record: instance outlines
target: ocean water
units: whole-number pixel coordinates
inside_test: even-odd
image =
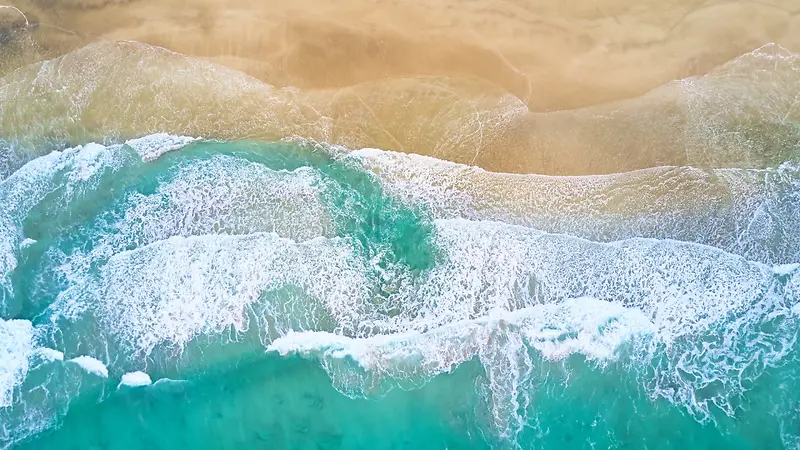
[[[0,86],[0,204],[0,449],[346,449],[433,448],[800,449],[800,171],[795,113],[775,107],[794,87],[795,55],[770,47],[741,57],[708,77],[677,82],[603,113],[593,109],[524,119],[590,130],[609,125],[597,148],[610,161],[593,175],[558,153],[540,172],[500,173],[470,165],[475,134],[465,134],[459,104],[442,113],[446,101],[405,94],[441,113],[413,122],[429,132],[420,138],[411,127],[401,141],[420,148],[442,138],[427,155],[378,148],[381,118],[358,126],[318,108],[321,94],[277,90],[233,71],[134,43],[95,46],[10,73]],[[507,168],[514,155],[499,155],[506,139],[536,139],[535,131],[501,120],[479,123],[489,169]],[[641,111],[649,111],[651,136],[676,135],[684,152],[658,153],[656,145],[613,167],[626,154],[610,145],[615,135],[633,149],[641,136],[625,134]],[[148,84],[154,74],[174,73],[195,81],[191,86]],[[107,62],[91,67],[79,65],[87,52],[110,51]],[[142,62],[137,70],[124,66],[126,52]],[[514,168],[533,167],[538,153]],[[513,151],[537,150],[525,144]]]

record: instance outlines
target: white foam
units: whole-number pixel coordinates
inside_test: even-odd
[[[29,238],[25,238],[20,244],[20,248],[25,248],[30,246],[36,243],[37,241],[33,239]]]
[[[147,354],[162,343],[180,349],[197,336],[248,330],[251,312],[266,340],[278,337],[268,348],[275,351],[326,355],[325,361],[340,361],[342,355],[351,355],[368,374],[355,375],[353,367],[331,362],[326,367],[337,385],[347,392],[373,392],[375,382],[424,380],[478,355],[486,370],[494,407],[503,409],[515,403],[533,363],[524,349],[535,349],[543,358],[559,360],[577,352],[598,362],[615,357],[619,345],[645,333],[648,344],[662,349],[667,362],[657,379],[673,382],[670,392],[650,385],[650,393],[662,396],[699,414],[707,414],[708,404],[693,400],[693,393],[714,379],[726,385],[714,402],[721,407],[745,387],[729,375],[740,368],[717,364],[725,355],[748,350],[742,343],[755,328],[729,329],[731,316],[752,325],[785,307],[772,292],[781,288],[771,267],[751,262],[712,247],[667,240],[637,239],[605,244],[493,222],[441,220],[436,221],[435,245],[443,252],[439,263],[416,278],[399,277],[391,292],[376,301],[371,287],[377,280],[365,278],[371,263],[362,259],[342,239],[314,239],[301,244],[264,233],[241,236],[174,237],[113,256],[102,270],[98,285],[79,290],[78,295],[98,295],[83,301],[95,307],[103,325],[135,351]],[[263,293],[291,285],[306,294],[300,297],[286,294],[265,301]],[[763,357],[776,361],[786,344],[778,335],[759,339],[775,339],[774,353]],[[700,335],[721,340],[718,346],[705,350]],[[671,364],[678,364],[696,377],[685,380]],[[499,334],[501,320],[514,326]],[[375,374],[392,374],[377,381]]]
[[[426,205],[437,219],[463,218],[474,220],[492,220],[605,242],[638,237],[681,240],[715,246],[752,260],[768,263],[795,262],[800,256],[800,233],[791,218],[800,215],[800,204],[794,200],[800,189],[800,167],[786,163],[779,168],[760,170],[716,169],[703,170],[690,167],[658,167],[611,175],[563,176],[493,173],[477,168],[424,156],[363,148],[350,154],[379,177],[388,191],[410,203]],[[773,245],[778,236],[784,245]]]
[[[67,152],[54,152],[29,162],[8,177],[0,182],[0,204],[4,205],[0,213],[0,287],[5,288],[9,293],[13,291],[9,278],[10,274],[17,266],[17,253],[23,238],[20,228],[22,220],[26,217],[31,208],[39,202],[51,186],[50,182],[53,175],[66,164]]]
[[[178,379],[165,378],[161,378],[159,379],[153,383],[154,386],[165,385],[181,385],[186,383],[186,380]]]
[[[358,339],[326,332],[292,332],[273,341],[266,349],[284,355],[293,353],[328,358],[351,357],[367,370],[386,368],[395,359],[408,359],[415,355],[417,363],[428,368],[437,367],[431,374],[448,371],[459,363],[472,358],[479,352],[490,351],[489,346],[503,344],[492,337],[495,332],[503,334],[518,332],[525,336],[530,346],[538,350],[549,359],[563,359],[574,353],[580,353],[590,358],[600,360],[612,358],[617,347],[633,335],[652,332],[654,327],[640,311],[605,301],[589,298],[577,298],[554,304],[535,305],[514,311],[496,310],[481,318],[461,321],[423,332],[408,332],[389,335],[378,335]],[[448,347],[456,345],[468,349],[457,360],[437,361],[428,360],[456,354],[458,350]],[[418,356],[423,356],[424,361],[419,361]]]
[[[577,298],[554,304],[540,304],[513,311],[495,310],[481,318],[457,322],[424,332],[410,332],[356,339],[329,333],[315,332],[290,333],[274,341],[267,349],[284,355],[292,353],[319,358],[336,388],[347,395],[358,396],[381,395],[396,385],[408,388],[418,386],[437,374],[449,372],[466,361],[478,358],[485,367],[492,396],[490,404],[495,426],[503,433],[510,435],[526,421],[517,414],[521,394],[526,388],[525,374],[534,367],[528,351],[535,348],[546,359],[561,360],[577,352],[600,363],[616,358],[616,348],[638,335],[652,333],[655,328],[640,311],[609,302],[588,298]],[[348,363],[350,358],[364,370],[359,370]]]
[[[13,403],[13,391],[22,381],[28,372],[29,364],[29,358],[34,351],[34,329],[30,321],[24,320],[12,320],[6,321],[0,318],[0,407],[8,407]]]
[[[152,383],[150,376],[146,373],[139,371],[130,372],[123,375],[119,384],[118,389],[122,386],[137,387],[150,385]]]
[[[307,240],[320,235],[331,235],[333,228],[329,213],[319,198],[321,181],[314,170],[303,168],[291,172],[270,170],[262,165],[230,156],[219,155],[207,160],[193,162],[175,169],[173,178],[167,183],[160,185],[155,193],[150,195],[132,195],[128,200],[124,218],[116,226],[121,234],[120,238],[139,243],[149,243],[175,235],[226,234],[246,234],[262,231],[271,231],[296,240]]]
[[[267,351],[273,351],[278,353],[283,356],[294,353],[305,355],[311,355],[320,352],[324,352],[331,348],[336,347],[342,348],[347,346],[355,340],[349,337],[321,331],[309,331],[301,332],[289,331],[286,335],[275,340],[267,347]],[[378,337],[373,337],[362,340],[363,343],[368,339],[378,339],[385,336],[381,335]]]
[[[436,220],[436,245],[443,253],[440,263],[413,283],[402,284],[381,305],[381,311],[400,310],[402,314],[379,314],[369,321],[372,330],[382,330],[381,335],[356,338],[327,333],[288,334],[274,341],[268,348],[284,354],[294,352],[319,357],[337,387],[348,394],[369,395],[386,388],[387,379],[399,384],[427,379],[477,356],[485,368],[493,413],[497,426],[509,433],[527,421],[515,412],[524,409],[526,386],[534,364],[527,349],[535,349],[545,359],[561,360],[576,352],[600,363],[614,357],[621,343],[636,342],[637,364],[651,364],[647,358],[654,351],[664,358],[653,377],[642,381],[652,396],[662,396],[701,417],[708,417],[711,401],[720,408],[733,408],[729,400],[747,389],[741,379],[729,375],[740,371],[756,350],[743,344],[752,339],[769,340],[774,351],[758,355],[774,365],[785,353],[792,340],[781,334],[762,336],[757,325],[791,307],[784,300],[790,290],[782,285],[771,268],[707,246],[669,240],[635,239],[605,244],[493,222],[474,222],[459,220]],[[725,385],[714,398],[700,400],[695,393],[713,382]],[[358,362],[358,369],[346,364],[347,356]],[[728,366],[718,363],[733,354]],[[667,383],[670,390],[651,383]],[[706,347],[709,338],[714,340],[715,346]],[[692,378],[680,376],[681,371],[692,374]]]
[[[604,244],[497,223],[450,220],[437,222],[437,244],[446,251],[447,263],[433,269],[427,283],[410,298],[430,301],[404,305],[419,323],[443,324],[468,314],[495,309],[516,309],[534,303],[556,303],[572,297],[588,296],[638,310],[652,324],[649,348],[661,352],[668,367],[658,368],[652,380],[670,385],[668,390],[656,385],[647,386],[653,396],[663,396],[705,418],[711,401],[719,408],[733,408],[730,399],[747,389],[740,379],[729,374],[738,373],[756,352],[770,364],[776,364],[787,353],[793,342],[785,333],[762,334],[759,323],[787,312],[791,288],[780,284],[771,267],[754,263],[712,247],[667,240],[636,239]],[[695,393],[713,382],[725,386],[713,399],[698,400]],[[751,339],[770,340],[772,347],[768,354],[745,344]],[[679,376],[678,365],[682,371],[692,373],[692,378]],[[715,345],[708,347],[708,339],[714,339]],[[593,320],[593,314],[581,320]],[[718,362],[728,360],[731,366]]]
[[[141,157],[143,161],[151,161],[155,160],[165,153],[172,151],[178,150],[195,141],[199,140],[199,138],[184,136],[178,136],[165,133],[154,134],[135,139],[128,140],[124,143],[134,149]]]
[[[45,347],[41,347],[36,349],[37,353],[41,355],[44,358],[49,361],[63,361],[64,357],[63,353],[60,351],[52,349]]]
[[[87,188],[101,172],[102,167],[117,168],[122,162],[117,151],[118,147],[104,147],[98,144],[88,144],[61,151],[56,151],[28,162],[8,177],[0,182],[0,203],[4,208],[0,213],[0,286],[11,292],[9,275],[17,265],[17,253],[23,246],[33,243],[22,236],[21,225],[33,207],[39,203],[49,193],[63,189],[64,204],[68,204],[70,198],[76,191]],[[65,171],[65,178],[56,180],[54,176],[61,171]],[[60,186],[55,186],[56,181]]]
[[[108,370],[106,366],[100,361],[92,357],[83,355],[73,358],[68,361],[74,363],[78,365],[82,368],[88,373],[96,375],[104,378],[108,378]]]
[[[300,241],[334,234],[334,225],[329,212],[319,196],[323,182],[314,170],[304,167],[293,171],[275,171],[253,162],[230,156],[218,155],[206,160],[193,161],[173,169],[169,180],[159,185],[155,192],[147,195],[136,193],[129,194],[120,208],[124,212],[122,216],[101,216],[92,228],[114,230],[99,238],[94,248],[88,254],[79,250],[65,257],[61,266],[65,276],[73,280],[81,279],[88,264],[96,264],[125,249],[145,245],[176,236],[219,234],[248,234],[258,232],[275,232],[281,236]]]
[[[174,237],[113,256],[103,270],[100,286],[84,286],[65,294],[61,299],[65,304],[78,300],[97,308],[102,323],[131,346],[130,350],[147,353],[163,342],[180,349],[198,335],[234,330],[242,332],[248,329],[248,313],[253,312],[257,318],[270,319],[270,325],[258,324],[271,332],[281,332],[298,327],[306,329],[356,329],[369,311],[364,299],[366,268],[359,265],[351,247],[343,240],[319,238],[300,244],[281,238],[274,234],[258,233],[244,236],[218,236]],[[278,298],[278,302],[262,301],[263,292],[295,285],[308,296],[294,299]]]
[[[75,180],[87,181],[103,167],[105,158],[103,157],[107,150],[107,147],[96,143],[89,143],[75,148],[75,156],[73,164],[75,169],[71,174]]]
[[[534,348],[538,349],[546,358],[556,360],[564,359],[572,354],[579,353],[591,359],[602,360],[613,358],[618,347],[634,336],[653,333],[657,329],[638,308],[628,308],[616,303],[586,297],[568,300],[561,304],[540,306],[543,311],[536,311],[528,317],[523,326],[523,333]]]
[[[790,275],[796,271],[800,268],[800,263],[795,263],[791,264],[785,264],[772,267],[776,274],[781,275]]]

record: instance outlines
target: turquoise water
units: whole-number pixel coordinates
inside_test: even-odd
[[[164,383],[146,388],[116,393],[98,405],[94,399],[72,407],[60,430],[47,434],[19,448],[50,448],[72,442],[74,448],[144,449],[149,448],[491,448],[483,436],[479,400],[474,396],[458,394],[470,389],[483,372],[477,364],[467,363],[452,373],[440,376],[416,391],[394,391],[378,399],[350,399],[331,389],[326,374],[315,364],[295,358],[285,359],[263,356],[232,369],[215,372],[185,383]],[[709,425],[702,425],[665,402],[652,402],[632,383],[621,382],[615,375],[592,371],[581,360],[570,361],[567,367],[574,374],[565,387],[564,366],[545,364],[537,378],[553,385],[536,390],[537,397],[550,400],[537,405],[539,420],[518,437],[520,445],[529,448],[597,447],[608,448],[721,448],[748,449],[781,447],[774,419],[750,417],[738,424],[739,432],[728,435]]]
[[[375,170],[369,156],[309,142],[213,142],[158,135],[123,145],[89,144],[35,158],[0,182],[0,312],[0,445],[23,449],[422,448],[598,448],[653,449],[690,448],[770,449],[800,447],[800,361],[796,345],[800,315],[800,271],[785,260],[753,262],[713,246],[728,235],[707,234],[703,244],[660,238],[665,229],[642,226],[640,236],[606,243],[495,221],[444,217],[418,195],[399,195],[388,173]],[[793,165],[774,173],[784,187],[768,194],[773,219],[791,221],[799,198]],[[797,255],[794,241],[769,238],[751,241],[745,248],[764,255]],[[141,156],[152,147],[176,148],[155,158]]]

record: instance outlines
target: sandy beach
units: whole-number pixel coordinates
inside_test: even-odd
[[[9,3],[27,15],[27,27],[17,10],[1,9],[0,71],[7,72],[22,64],[57,56],[98,40],[133,40],[204,58],[240,70],[276,87],[292,86],[304,89],[337,88],[390,77],[459,75],[483,78],[518,97],[534,112],[574,108],[638,96],[673,79],[702,74],[716,66],[771,41],[794,51],[800,50],[800,0],[783,1],[613,0],[566,2],[559,0],[532,1],[512,0],[406,0],[286,1],[206,0],[14,0]]]

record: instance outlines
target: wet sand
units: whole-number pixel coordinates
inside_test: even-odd
[[[0,71],[6,72],[37,59],[51,58],[99,40],[133,40],[200,57],[240,70],[276,87],[292,86],[304,89],[337,88],[393,77],[423,76],[472,76],[482,78],[518,97],[532,112],[568,109],[638,96],[670,80],[707,73],[711,68],[772,41],[794,51],[800,51],[800,0],[733,2],[729,1],[663,0],[538,1],[520,0],[410,0],[402,2],[377,0],[318,1],[176,0],[15,0],[9,3],[27,14],[29,24],[26,28],[15,10],[0,9]]]
[[[228,140],[304,138],[355,148],[371,147],[420,154],[500,172],[575,175],[614,173],[666,165],[712,168],[767,168],[796,157],[800,142],[800,55],[800,0],[790,2],[604,1],[586,2],[491,0],[328,1],[160,0],[17,0],[13,7],[0,8],[0,123],[5,138],[18,147],[15,165],[35,156],[14,140],[23,139],[41,151],[94,140],[107,142],[161,132]]]
[[[488,81],[472,77],[444,76],[393,77],[338,88],[318,89],[277,87],[221,65],[149,45],[127,41],[93,43],[55,59],[21,68],[0,79],[0,125],[13,148],[17,165],[50,150],[92,141],[110,143],[159,132],[226,140],[255,139],[268,141],[296,137],[341,145],[351,149],[369,147],[420,154],[500,172],[581,175],[621,172],[664,165],[687,165],[710,168],[767,168],[797,157],[800,135],[797,91],[800,86],[800,57],[779,46],[766,46],[735,59],[704,76],[666,84],[639,97],[577,109],[552,112],[533,112],[518,98]]]

